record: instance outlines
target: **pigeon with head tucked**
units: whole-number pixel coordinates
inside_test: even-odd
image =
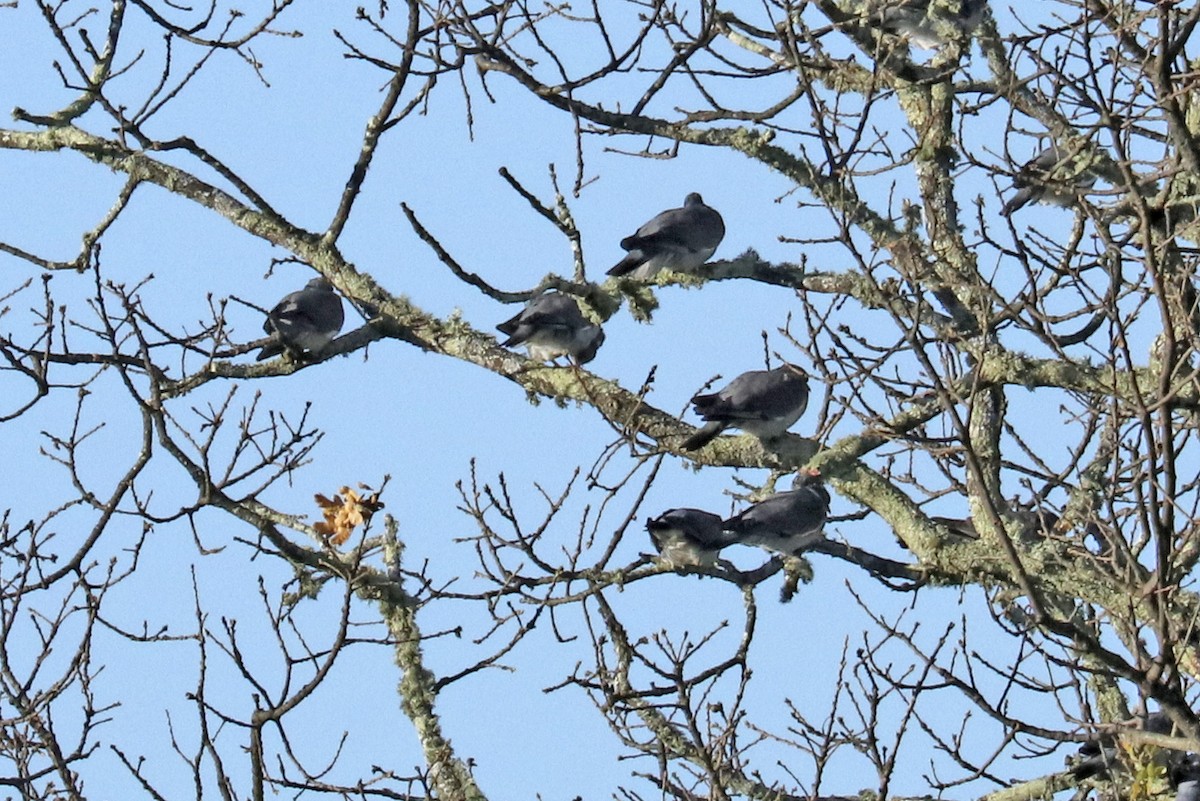
[[[949,35],[962,35],[973,31],[982,18],[986,0],[959,0],[950,4],[951,11],[948,16],[937,15],[931,10],[929,0],[878,0],[871,8],[871,19],[879,22],[883,31],[907,38],[910,43],[926,50],[936,49],[946,43]]]
[[[1074,155],[1052,143],[1019,168],[1013,180],[1013,186],[1017,191],[1003,206],[1002,213],[1009,214],[1032,202],[1068,207],[1076,201],[1079,193],[1090,188],[1096,183],[1097,175],[1088,168],[1077,172],[1072,165]]]
[[[673,568],[689,566],[713,567],[717,566],[719,550],[735,541],[723,529],[723,520],[719,515],[693,508],[674,508],[646,521],[646,528],[655,547],[666,564]]]
[[[806,409],[809,396],[808,376],[801,368],[786,363],[772,370],[749,371],[738,376],[725,387],[716,393],[697,395],[691,400],[696,411],[707,423],[680,444],[683,450],[693,450],[704,446],[728,427],[739,428],[764,440],[777,438],[796,422]]]
[[[551,361],[565,355],[574,359],[581,365],[594,358],[605,337],[601,327],[585,318],[574,297],[558,292],[547,292],[534,299],[518,314],[496,327],[502,333],[508,335],[506,340],[500,344],[505,347],[525,346],[531,359],[538,361]]]
[[[831,498],[823,484],[820,470],[809,468],[802,471],[795,481],[791,491],[780,492],[752,505],[742,512],[723,522],[723,531],[739,543],[758,546],[785,555],[793,555],[822,537],[823,527],[828,515]]]
[[[663,269],[689,273],[704,264],[712,255],[723,238],[725,231],[723,219],[718,212],[705,204],[700,194],[694,192],[687,195],[682,207],[662,212],[640,227],[635,234],[622,239],[620,246],[629,253],[609,271],[608,275],[619,276],[629,275],[634,279],[647,280]]]
[[[268,314],[262,330],[272,337],[272,341],[260,350],[256,360],[261,361],[288,351],[301,356],[307,353],[316,357],[336,336],[344,323],[344,312],[342,301],[327,278],[319,277],[309,281],[303,289],[287,294]]]

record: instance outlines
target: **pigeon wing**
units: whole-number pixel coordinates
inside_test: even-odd
[[[636,234],[622,240],[621,247],[627,250],[639,249],[648,250],[676,249],[697,252],[715,249],[724,236],[724,223],[718,212],[699,203],[662,212],[638,230]]]
[[[828,513],[829,497],[823,486],[810,486],[794,490],[778,493],[750,507],[738,515],[726,521],[724,525],[725,529],[738,535],[775,536],[784,539],[818,531],[824,524]]]
[[[791,416],[799,408],[801,415],[806,407],[809,393],[806,377],[798,373],[784,373],[791,368],[781,368],[773,371],[751,371],[738,376],[726,387],[717,393],[698,396],[693,399],[694,410],[707,420],[721,420],[734,424],[738,421],[751,420],[770,420]]]
[[[515,316],[497,326],[498,331],[509,336],[508,340],[500,344],[506,347],[522,344],[539,331],[551,331],[568,337],[571,333],[584,327],[588,324],[573,298],[559,293],[550,293],[541,296]]]

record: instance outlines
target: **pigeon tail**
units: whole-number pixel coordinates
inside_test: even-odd
[[[256,357],[256,361],[263,361],[279,355],[283,353],[285,348],[281,341],[273,341],[262,348]]]
[[[682,450],[696,450],[703,447],[717,437],[720,433],[726,429],[727,425],[724,421],[712,421],[703,426],[682,442],[680,446]]]
[[[617,264],[607,271],[607,275],[614,276],[623,276],[633,272],[645,263],[647,256],[640,251],[635,250],[629,253]]]
[[[262,348],[256,357],[256,361],[262,361],[289,352],[293,353],[297,358],[306,361],[314,361],[318,359],[332,340],[324,337],[317,337],[299,341],[289,342],[278,340],[272,342]]]
[[[1019,189],[1015,195],[1006,202],[1002,208],[1002,214],[1008,215],[1021,208],[1033,201],[1038,192],[1034,187],[1027,186]]]
[[[509,319],[497,325],[496,329],[502,333],[508,335],[508,339],[501,344],[506,347],[519,344],[531,334],[531,327],[526,317],[530,312],[527,308],[523,310]]]
[[[503,333],[510,333],[509,337],[499,344],[503,347],[511,347],[522,344],[527,339],[527,335],[523,336],[523,332],[518,331],[514,332],[508,332],[498,326],[498,328]]]

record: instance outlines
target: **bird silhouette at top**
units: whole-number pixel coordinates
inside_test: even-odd
[[[907,38],[910,43],[926,50],[936,49],[947,43],[949,34],[960,36],[974,30],[981,21],[987,0],[961,0],[948,16],[935,15],[931,10],[929,0],[877,0],[870,8],[871,19],[879,21],[883,31]]]

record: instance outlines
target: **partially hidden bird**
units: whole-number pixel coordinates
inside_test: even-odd
[[[1200,755],[1193,753],[1187,753],[1180,759],[1171,771],[1171,779],[1177,790],[1175,801],[1200,801]]]
[[[722,516],[694,508],[672,508],[656,517],[647,519],[645,525],[651,539],[663,562],[673,568],[692,566],[713,567],[717,565],[719,550],[735,541],[733,537],[724,533]]]
[[[1068,769],[1075,779],[1081,780],[1104,774],[1109,774],[1113,768],[1121,763],[1123,750],[1118,747],[1118,737],[1114,732],[1109,731],[1082,745],[1075,754],[1068,756],[1066,761]],[[1174,723],[1168,715],[1160,710],[1149,714],[1136,716],[1120,725],[1132,731],[1142,731],[1154,734],[1171,734],[1174,729]]]
[[[619,244],[627,253],[607,274],[614,276],[627,276],[640,280],[648,280],[663,269],[684,272],[694,271],[710,258],[722,240],[725,232],[724,221],[718,212],[705,204],[700,194],[694,192],[687,195],[682,207],[663,211],[640,227],[636,233],[623,239]]]
[[[500,343],[503,347],[525,346],[530,358],[539,361],[551,361],[565,355],[575,359],[580,365],[591,361],[604,341],[605,336],[600,326],[590,321],[583,315],[575,298],[553,290],[534,298],[521,312],[496,327],[500,332],[507,335],[507,339]]]
[[[738,376],[716,393],[696,395],[692,400],[694,411],[706,421],[705,425],[682,442],[681,449],[695,450],[707,444],[725,429],[733,427],[754,435],[763,440],[776,439],[800,418],[807,406],[809,395],[808,376],[802,368],[786,363],[774,369],[749,371]]]
[[[1015,506],[999,511],[1003,516],[1012,520],[1019,524],[1018,534],[1021,540],[1032,543],[1043,539],[1055,532],[1060,523],[1060,516],[1051,511],[1039,508],[1020,508]],[[958,518],[934,515],[930,517],[931,522],[941,525],[954,534],[972,539],[978,539],[980,535],[974,520],[970,518]]]
[[[907,38],[910,43],[926,50],[936,49],[947,43],[948,35],[966,35],[975,29],[982,19],[987,0],[961,0],[951,6],[954,10],[947,16],[935,16],[930,7],[929,0],[877,0],[869,7],[872,20],[877,20],[884,31]]]
[[[325,277],[318,277],[309,281],[303,289],[288,294],[268,312],[263,327],[264,332],[272,337],[272,341],[262,348],[257,356],[258,362],[288,351],[298,356],[318,356],[340,331],[344,321],[343,303],[331,283]]]
[[[1032,202],[1067,207],[1076,202],[1079,193],[1090,188],[1096,183],[1097,175],[1089,169],[1077,170],[1072,165],[1073,154],[1052,143],[1020,167],[1013,179],[1013,187],[1018,191],[1003,205],[1002,212],[1007,215]]]
[[[819,470],[809,468],[802,470],[794,482],[792,490],[777,493],[749,507],[740,513],[724,521],[722,529],[738,543],[757,546],[785,555],[792,555],[812,544],[823,536],[823,527],[827,519],[831,500]]]

